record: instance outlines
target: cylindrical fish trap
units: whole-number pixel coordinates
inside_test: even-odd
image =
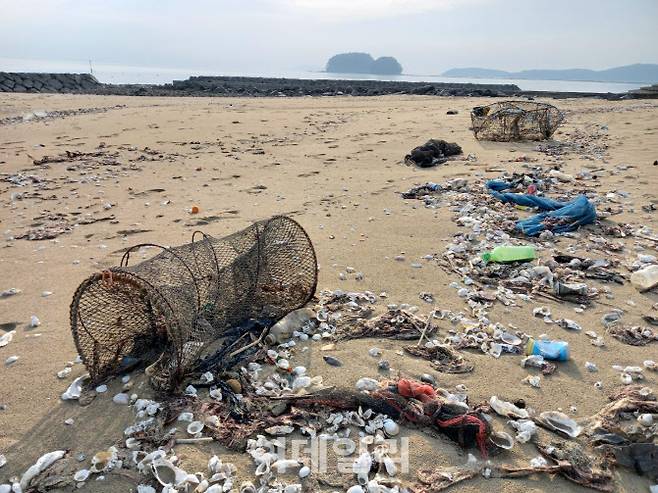
[[[317,262],[313,246],[307,234],[297,222],[284,216],[278,216],[258,222],[243,230],[219,239],[195,232],[191,243],[171,248],[150,244],[132,246],[124,255],[120,266],[92,275],[81,284],[74,295],[70,311],[72,334],[79,353],[94,383],[140,361],[151,366],[147,370],[153,386],[163,390],[173,387],[197,361],[209,344],[226,336],[231,330],[257,320],[260,326],[269,326],[290,312],[305,305],[313,297],[317,282]],[[135,265],[129,265],[130,253],[148,247],[161,249],[158,254]]]
[[[564,119],[563,115],[556,107],[549,104],[529,101],[507,101],[494,103],[486,106],[476,106],[471,112],[472,129],[476,138],[480,140],[503,141],[528,140],[544,140],[550,138]]]

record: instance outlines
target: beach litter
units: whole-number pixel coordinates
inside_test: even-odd
[[[312,244],[301,226],[289,218],[278,216],[257,223],[242,231],[220,239],[201,234],[198,240],[194,234],[192,243],[173,248],[139,245],[126,250],[120,266],[92,275],[81,284],[74,295],[71,307],[71,327],[75,343],[93,383],[138,364],[150,365],[146,371],[153,387],[170,390],[196,365],[209,344],[223,337],[225,342],[211,360],[230,367],[231,357],[256,344],[248,338],[241,346],[233,345],[249,334],[262,334],[255,341],[260,341],[271,325],[288,313],[306,304],[314,294],[317,280],[317,264]],[[157,249],[159,254],[136,265],[129,265],[130,254],[146,246]]]
[[[446,163],[450,157],[458,155],[462,153],[462,148],[456,143],[450,143],[444,140],[438,139],[429,139],[426,143],[411,150],[409,154],[405,156],[404,160],[407,165],[414,165],[423,168],[432,167]]]
[[[471,114],[472,129],[476,138],[481,140],[504,141],[527,140],[544,140],[550,138],[564,119],[563,113],[554,106],[549,104],[527,101],[503,101],[484,106],[477,106],[472,109]]]

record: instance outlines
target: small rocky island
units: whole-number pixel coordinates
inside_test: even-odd
[[[355,52],[353,53],[346,53],[338,54],[330,58],[326,65],[326,72],[331,73],[373,74],[380,75],[400,75],[402,72],[402,66],[394,57],[386,56],[375,59],[368,53],[363,53]]]

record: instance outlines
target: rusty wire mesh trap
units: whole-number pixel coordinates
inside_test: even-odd
[[[222,238],[214,238],[199,232],[194,232],[191,243],[171,248],[150,244],[135,245],[126,251],[119,266],[93,275],[81,283],[74,295],[70,310],[71,328],[77,349],[94,383],[138,362],[149,365],[147,372],[154,387],[163,390],[172,388],[191,370],[211,343],[219,341],[234,348],[245,339],[241,336],[257,327],[268,327],[289,312],[306,304],[313,296],[317,282],[317,262],[313,246],[307,234],[297,222],[283,215],[256,223],[243,230]],[[130,254],[147,248],[158,248],[158,254],[135,265],[129,265]]]
[[[527,101],[506,101],[494,103],[486,106],[476,106],[471,112],[472,128],[476,138],[480,140],[503,141],[526,140],[544,140],[550,138],[564,119],[562,112],[550,104]]]

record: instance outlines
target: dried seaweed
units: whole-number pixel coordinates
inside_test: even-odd
[[[413,493],[435,493],[446,490],[448,488],[463,481],[477,477],[481,474],[480,469],[451,467],[453,468],[431,470],[425,469],[416,471],[418,478],[421,484],[414,485],[412,488]]]
[[[407,340],[417,339],[425,328],[426,322],[415,315],[404,310],[397,310],[389,311],[368,321],[362,321],[354,326],[350,327],[342,327],[339,336],[340,339],[353,339],[374,337]]]
[[[605,492],[612,492],[614,488],[613,477],[606,462],[598,458],[594,458],[586,454],[578,444],[571,442],[553,442],[549,444],[536,444],[539,451],[545,458],[553,461],[556,465],[551,465],[535,467],[520,467],[504,465],[500,467],[501,477],[522,477],[537,473],[559,474],[568,480],[585,487]]]
[[[658,331],[649,327],[632,326],[632,327],[617,325],[608,328],[608,331],[613,337],[626,344],[634,346],[643,346],[654,342],[658,342]]]
[[[405,346],[404,349],[409,354],[429,360],[433,368],[440,372],[449,373],[465,373],[472,372],[474,368],[473,364],[465,359],[454,349],[450,345],[444,344],[434,344],[429,347],[425,346]]]
[[[605,406],[597,413],[589,418],[591,430],[603,430],[614,433],[623,432],[621,429],[621,415],[632,413],[658,413],[658,403],[652,395],[647,395],[642,391],[642,387],[638,385],[629,385],[610,397],[611,403]]]

